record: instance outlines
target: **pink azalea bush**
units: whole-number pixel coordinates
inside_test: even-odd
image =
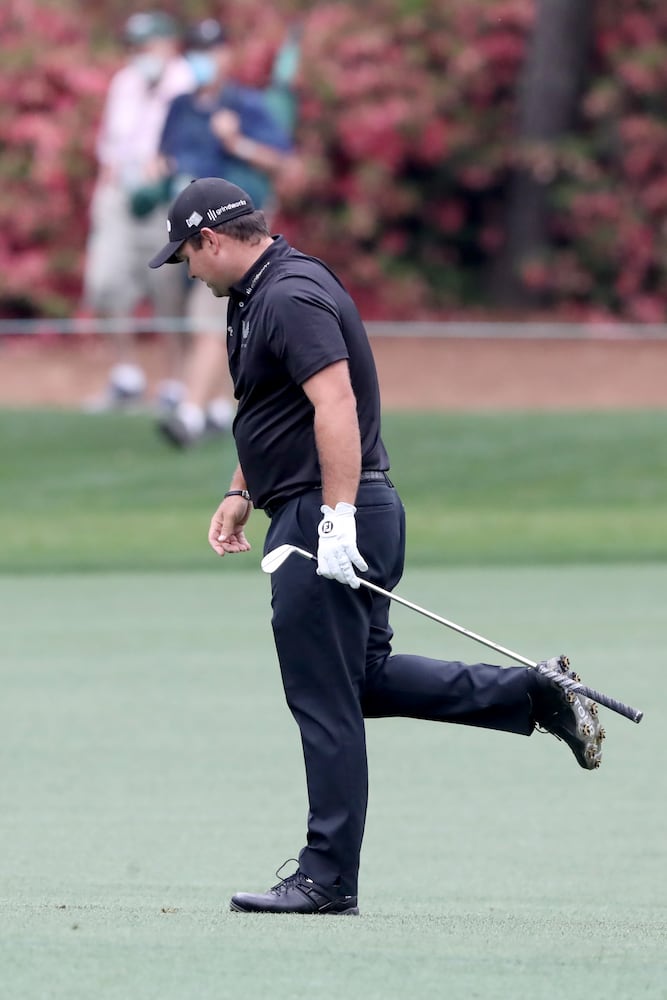
[[[9,0],[0,7],[0,45],[2,64],[0,79],[0,298],[5,314],[14,310],[58,314],[70,311],[79,296],[81,251],[85,238],[93,171],[94,121],[108,80],[108,69],[103,60],[92,60],[83,14],[32,0]]]
[[[353,290],[367,318],[415,319],[494,310],[488,275],[505,242],[508,183],[516,163],[526,164],[549,188],[548,251],[522,264],[523,286],[555,315],[663,321],[667,299],[667,174],[667,9],[661,0],[597,0],[594,50],[578,120],[570,133],[549,147],[520,148],[517,141],[517,84],[535,16],[535,0],[449,0],[445,3],[393,0],[266,4],[260,0],[229,0],[213,10],[200,2],[188,6],[188,16],[218,12],[235,38],[237,77],[244,83],[265,87],[288,22],[297,18],[302,28],[302,62],[297,83],[300,100],[299,143],[305,162],[305,183],[285,192],[277,227],[302,247],[329,260]],[[73,1],[9,0],[0,9],[0,89],[0,303],[5,313],[19,306],[52,315],[76,310],[94,166],[93,147],[106,85],[122,54],[109,43],[109,23],[117,27],[131,11],[118,0],[105,0],[88,9]]]

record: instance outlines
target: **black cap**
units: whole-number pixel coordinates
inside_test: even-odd
[[[170,241],[149,262],[149,268],[157,268],[166,263],[178,263],[175,254],[185,241],[205,227],[215,226],[223,222],[254,212],[255,208],[251,198],[243,189],[221,178],[210,177],[193,181],[180,193],[171,206],[168,214],[167,227]]]
[[[192,50],[203,50],[222,45],[227,44],[227,36],[225,31],[219,23],[214,18],[209,18],[195,24],[187,31],[185,43],[186,48]]]

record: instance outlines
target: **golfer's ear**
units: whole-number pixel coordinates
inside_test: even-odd
[[[219,241],[218,234],[212,229],[208,227],[205,227],[200,230],[200,234],[203,246],[207,246],[213,248],[217,248]]]

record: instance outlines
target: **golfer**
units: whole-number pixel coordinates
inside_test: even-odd
[[[583,768],[592,769],[600,764],[602,735],[594,703],[577,695],[569,703],[561,686],[532,669],[442,661],[415,655],[392,655],[388,599],[359,586],[359,575],[389,591],[399,582],[404,566],[405,520],[402,502],[388,474],[389,460],[382,438],[378,381],[367,334],[352,299],[326,264],[291,247],[282,236],[273,236],[246,192],[221,178],[204,178],[189,185],[171,206],[168,219],[169,242],[150,262],[151,268],[186,260],[191,276],[205,282],[216,297],[229,296],[227,343],[229,364],[238,406],[233,429],[239,462],[229,488],[210,523],[209,542],[219,556],[249,551],[244,529],[255,507],[270,517],[265,552],[287,543],[316,553],[318,564],[293,556],[272,575],[272,626],[287,703],[301,732],[309,802],[307,840],[299,855],[297,870],[265,893],[236,893],[230,903],[234,911],[315,914],[358,914],[358,874],[367,803],[365,718],[398,716],[463,724],[529,736],[538,725],[566,742]]]

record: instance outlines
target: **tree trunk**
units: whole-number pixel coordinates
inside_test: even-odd
[[[579,99],[585,78],[592,39],[594,0],[536,0],[536,21],[519,85],[518,104],[518,149],[537,143],[547,148],[570,130],[575,122]],[[493,295],[498,303],[508,305],[536,304],[536,295],[522,281],[521,268],[528,261],[540,258],[548,247],[548,201],[549,177],[525,165],[516,167],[509,184],[506,223],[506,242],[493,276]]]

